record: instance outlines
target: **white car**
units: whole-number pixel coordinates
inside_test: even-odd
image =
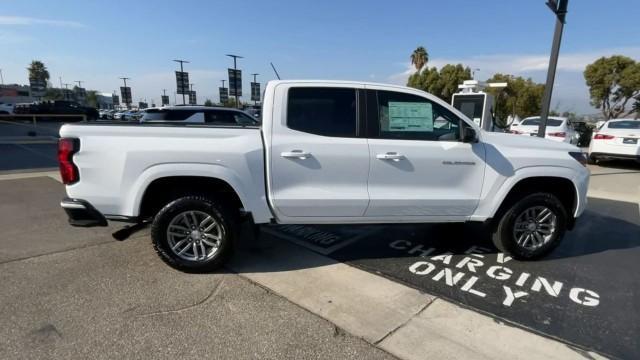
[[[563,117],[556,117],[550,116],[548,119],[545,134],[545,138],[551,140],[573,144],[577,144],[578,136],[568,119]],[[524,119],[518,124],[515,123],[510,126],[511,133],[526,136],[537,136],[540,123],[540,117],[529,117]]]
[[[632,159],[640,162],[640,120],[628,119],[612,119],[604,123],[592,136],[589,148],[589,162],[595,164],[600,160],[613,159]]]
[[[9,114],[13,114],[13,110],[15,105],[10,103],[0,103],[0,114],[6,115]]]
[[[208,271],[221,266],[231,253],[241,221],[257,224],[338,224],[477,222],[485,224],[498,248],[520,259],[537,259],[554,249],[585,209],[589,175],[584,154],[575,146],[532,137],[524,138],[502,133],[485,132],[462,113],[435,96],[416,89],[391,85],[344,81],[270,80],[265,89],[262,123],[249,126],[236,122],[194,124],[176,122],[149,124],[67,124],[61,127],[58,158],[68,197],[60,203],[74,226],[105,226],[108,220],[151,224],[151,237],[159,257],[173,267],[194,271]]]

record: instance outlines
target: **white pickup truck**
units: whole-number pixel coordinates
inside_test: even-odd
[[[61,202],[73,226],[105,226],[107,221],[152,222],[151,239],[160,257],[170,265],[187,271],[207,271],[220,266],[228,258],[238,235],[238,224],[242,219],[258,224],[332,224],[481,222],[487,224],[497,248],[519,259],[537,259],[553,249],[585,209],[589,176],[585,157],[577,147],[544,139],[483,131],[464,115],[436,97],[415,89],[390,85],[336,81],[270,81],[265,88],[262,124],[204,122],[199,124],[174,122],[166,123],[117,124],[89,123],[64,125],[60,131],[59,162],[68,197]]]

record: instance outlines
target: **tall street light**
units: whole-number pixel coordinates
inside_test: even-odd
[[[238,86],[237,76],[234,82],[234,89],[236,106],[237,108],[241,107],[239,105]],[[234,62],[234,75],[236,75],[237,71],[237,58],[243,58],[242,56],[231,54],[226,54],[226,56],[232,57]]]
[[[565,19],[567,14],[568,0],[549,0],[545,3],[554,13],[556,16],[556,21],[554,34],[545,87],[541,111],[541,118],[538,132],[538,136],[544,138],[546,131],[546,125],[548,117],[556,70]]]
[[[183,63],[189,63],[189,61],[176,59],[172,61],[180,63],[180,72],[183,73],[184,73],[183,67]],[[183,92],[182,90],[183,105],[186,105],[185,94],[184,88],[183,90],[182,88]]]

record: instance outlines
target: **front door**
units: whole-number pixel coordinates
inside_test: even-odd
[[[460,141],[461,119],[441,105],[425,97],[406,93],[379,90],[381,91],[368,91],[367,101],[369,134],[370,168],[369,189],[370,203],[365,215],[371,217],[387,217],[391,216],[408,217],[440,217],[444,220],[458,220],[473,213],[478,204],[484,173],[484,146],[480,143],[464,143]]]

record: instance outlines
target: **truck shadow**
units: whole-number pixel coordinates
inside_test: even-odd
[[[330,265],[336,262],[359,263],[390,263],[408,258],[419,259],[444,254],[463,257],[473,252],[485,254],[497,254],[498,250],[493,245],[487,230],[480,225],[470,224],[388,224],[380,225],[341,226],[337,225],[307,225],[263,226],[259,239],[247,239],[235,257],[248,257],[258,260],[245,269],[251,272],[274,272],[295,270]],[[640,218],[637,204],[590,198],[590,206],[579,220],[574,230],[567,233],[558,248],[544,258],[534,262],[518,262],[526,266],[539,266],[552,262],[559,266],[568,265],[577,258],[596,259],[603,253],[626,250],[640,247]],[[324,256],[299,256],[300,246]],[[290,253],[281,249],[292,247],[291,242],[297,250]],[[291,259],[292,255],[300,258]]]

